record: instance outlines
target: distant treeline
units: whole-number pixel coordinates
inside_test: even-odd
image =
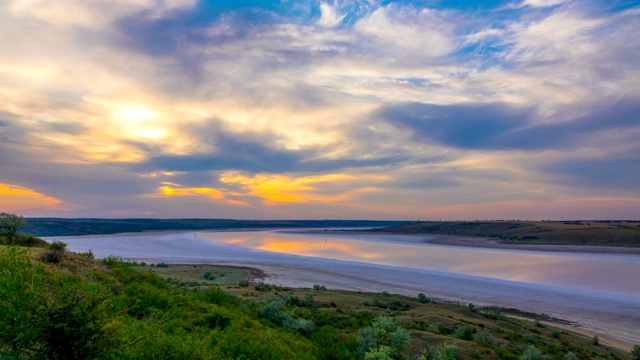
[[[150,231],[171,230],[216,230],[250,228],[336,228],[359,227],[383,227],[396,226],[406,223],[406,221],[343,220],[245,220],[223,219],[200,219],[196,218],[184,219],[111,219],[89,218],[29,218],[27,227],[23,229],[24,232],[38,236],[68,236]]]

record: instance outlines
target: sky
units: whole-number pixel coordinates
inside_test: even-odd
[[[5,0],[0,3],[0,212],[12,212],[28,217],[331,219],[469,220],[478,219],[640,219],[640,2],[624,0],[386,1],[373,0],[298,1],[294,0]]]

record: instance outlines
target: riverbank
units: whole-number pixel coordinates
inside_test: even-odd
[[[194,233],[175,234],[140,234],[125,236],[81,237],[57,238],[68,243],[71,251],[87,251],[91,249],[98,258],[114,255],[146,262],[163,262],[179,264],[216,264],[255,267],[270,275],[266,282],[289,287],[309,288],[316,284],[324,285],[328,288],[356,291],[388,292],[414,296],[422,292],[431,297],[445,299],[465,304],[470,302],[483,306],[497,306],[507,308],[517,308],[525,311],[548,314],[553,317],[567,320],[588,331],[617,339],[630,345],[640,341],[640,315],[637,311],[640,306],[640,299],[636,298],[601,294],[509,281],[441,272],[292,255],[248,249],[240,246],[218,244],[197,239]],[[382,237],[384,241],[418,241],[395,235]]]

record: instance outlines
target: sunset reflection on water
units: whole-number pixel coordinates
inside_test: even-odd
[[[446,272],[538,284],[640,297],[640,280],[637,275],[640,271],[640,256],[551,253],[453,247],[402,242],[374,241],[375,237],[339,235],[328,236],[270,232],[264,231],[252,232],[220,232],[198,233],[198,237],[202,240],[266,251],[297,255],[411,268]]]

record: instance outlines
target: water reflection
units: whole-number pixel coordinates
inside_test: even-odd
[[[259,231],[253,232],[211,232],[197,234],[200,240],[239,246],[266,251],[306,256],[352,261],[455,273],[592,291],[631,296],[640,298],[640,256],[549,253],[480,249],[370,240],[375,238],[340,236],[317,236]]]

